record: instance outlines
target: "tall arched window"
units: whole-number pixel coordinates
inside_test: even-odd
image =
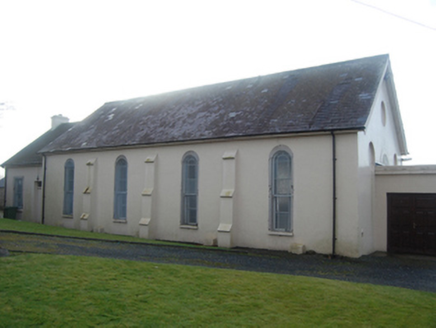
[[[23,207],[23,182],[24,178],[22,177],[14,177],[14,192],[13,205],[19,209],[22,209]]]
[[[292,231],[292,199],[293,193],[292,170],[292,158],[289,152],[279,147],[273,154],[270,160],[270,170],[271,174],[270,181],[270,207],[271,211],[270,216],[270,230],[288,232]]]
[[[65,164],[64,169],[64,191],[63,214],[65,215],[73,215],[74,188],[74,163],[72,159],[68,159]]]
[[[192,152],[187,152],[182,161],[182,214],[181,223],[184,225],[197,225],[198,221],[197,219],[198,205],[198,156]]]
[[[126,160],[123,156],[117,159],[115,169],[115,179],[114,202],[114,219],[121,220],[126,220],[127,206],[127,169],[128,169]]]

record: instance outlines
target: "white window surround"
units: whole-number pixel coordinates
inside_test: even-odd
[[[72,218],[73,214],[74,196],[74,172],[75,168],[73,159],[69,159],[65,162],[64,169],[64,191],[63,214],[63,218]]]
[[[190,151],[185,153],[182,159],[182,179],[181,202],[181,228],[197,226],[198,222],[198,182],[199,160],[198,156],[194,151]]]
[[[270,231],[269,230],[268,235],[272,236],[285,237],[293,237],[294,235],[294,233],[292,232],[286,232],[274,231]]]
[[[182,224],[181,226],[180,224],[180,229],[198,230],[198,225],[190,225]]]
[[[125,221],[127,217],[127,198],[128,186],[127,182],[128,176],[128,164],[126,159],[123,155],[117,158],[115,166],[114,192],[114,222]]]
[[[23,191],[24,177],[14,177],[13,196],[14,194],[13,201],[13,206],[17,208],[20,212],[23,208]]]
[[[269,198],[270,209],[269,220],[269,231],[274,235],[281,235],[292,236],[293,230],[293,215],[292,217],[293,207],[293,156],[291,150],[287,147],[282,145],[274,148],[270,154],[269,163]]]

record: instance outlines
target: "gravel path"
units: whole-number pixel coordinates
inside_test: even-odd
[[[308,276],[348,281],[401,287],[432,292],[436,292],[436,259],[429,257],[395,256],[378,255],[364,256],[358,259],[343,258],[339,257],[332,259],[322,255],[294,255],[287,252],[240,249],[224,250],[195,247],[151,245],[149,244],[101,241],[6,232],[2,231],[0,235],[0,248],[6,249],[10,252],[28,252],[99,257],[174,264],[204,266],[216,268],[231,269]]]

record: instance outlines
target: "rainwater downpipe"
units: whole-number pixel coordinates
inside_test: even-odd
[[[331,131],[332,139],[332,167],[333,173],[332,171],[333,188],[332,192],[333,196],[332,211],[332,257],[336,257],[336,202],[337,200],[336,189],[336,137],[334,131]]]
[[[47,168],[46,159],[47,161],[46,155],[42,154],[43,158],[43,176],[42,195],[42,209],[41,220],[41,224],[44,224],[45,220],[45,206],[46,188],[46,174]]]

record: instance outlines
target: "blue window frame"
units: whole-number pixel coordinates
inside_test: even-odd
[[[114,203],[114,219],[121,220],[126,220],[127,208],[127,179],[128,169],[127,162],[125,158],[121,157],[121,158],[117,159],[115,167],[115,180]]]
[[[14,177],[14,191],[13,206],[19,208],[17,209],[22,209],[23,207],[23,177]]]
[[[182,216],[181,223],[184,225],[198,225],[197,211],[198,213],[198,157],[194,152],[190,152],[184,155],[182,162]]]
[[[65,215],[73,215],[73,210],[74,188],[74,163],[72,159],[68,159],[65,164],[64,169],[64,191],[63,214]]]
[[[273,155],[270,162],[271,180],[270,200],[271,216],[270,229],[274,231],[281,231],[288,232],[292,231],[292,203],[293,193],[292,170],[292,157],[286,150],[278,150]]]

